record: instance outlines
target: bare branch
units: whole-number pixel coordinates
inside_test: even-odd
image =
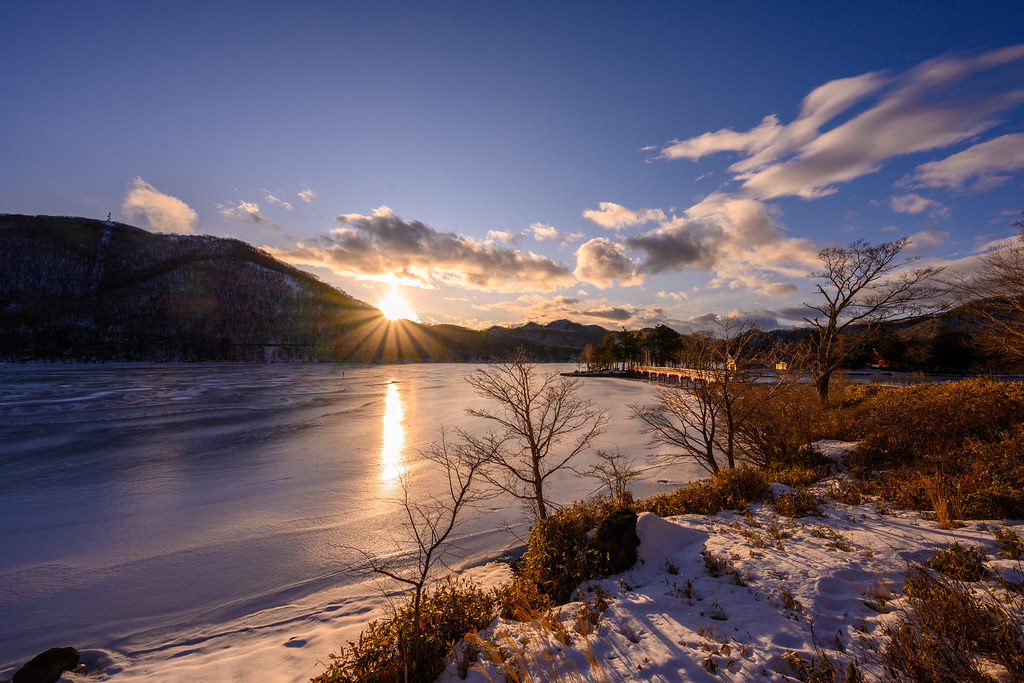
[[[1003,245],[983,255],[981,266],[970,276],[959,273],[953,275],[947,282],[957,294],[968,313],[981,323],[985,331],[982,340],[986,347],[1011,361],[1024,362],[1024,220],[1013,223],[1021,227],[1021,232]]]
[[[476,370],[467,380],[479,396],[489,401],[492,405],[468,410],[468,414],[491,422],[497,428],[480,438],[462,430],[460,435],[464,443],[489,464],[481,473],[492,485],[518,499],[531,502],[539,519],[545,518],[550,504],[543,485],[551,475],[569,466],[572,460],[589,448],[608,422],[607,414],[579,395],[580,380],[540,371],[522,351],[507,361]]]
[[[415,500],[410,493],[410,482],[403,478],[401,505],[404,518],[402,528],[408,545],[399,541],[394,541],[400,552],[381,557],[358,549],[372,572],[398,583],[412,587],[415,622],[419,629],[420,605],[423,591],[433,569],[439,564],[444,565],[447,546],[465,511],[494,493],[479,486],[484,466],[489,462],[488,453],[479,451],[463,441],[451,442],[446,431],[442,428],[439,439],[419,452],[422,457],[438,466],[445,479],[447,489],[441,497],[418,493]],[[403,551],[403,546],[412,548]]]
[[[824,266],[823,270],[811,273],[810,277],[823,281],[816,284],[816,290],[824,301],[817,304],[803,304],[820,315],[803,319],[815,329],[811,342],[815,351],[811,368],[821,399],[827,402],[829,382],[832,375],[880,322],[920,312],[923,303],[935,298],[941,291],[935,280],[943,269],[932,267],[907,269],[917,259],[913,257],[898,260],[899,253],[911,242],[908,237],[872,246],[864,240],[858,240],[845,247],[823,248],[818,255]]]
[[[650,435],[650,444],[668,446],[677,450],[659,458],[662,462],[683,458],[693,460],[710,473],[717,473],[723,467],[734,468],[741,454],[737,436],[740,424],[756,407],[753,389],[755,382],[764,378],[774,362],[774,352],[757,344],[762,334],[751,325],[734,317],[721,320],[716,335],[706,332],[691,335],[680,359],[683,366],[695,371],[695,378],[689,386],[659,387],[657,403],[652,406],[630,405],[634,417],[644,423],[641,432]],[[769,382],[770,389],[756,393],[758,400],[768,400],[775,388]]]

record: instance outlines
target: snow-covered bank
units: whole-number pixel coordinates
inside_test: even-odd
[[[304,681],[323,673],[330,653],[349,640],[356,639],[369,620],[388,616],[390,601],[404,600],[402,591],[368,580],[339,589],[334,588],[308,596],[288,605],[269,606],[233,622],[195,629],[144,650],[123,650],[118,642],[107,649],[81,649],[83,675],[68,672],[59,680],[69,683],[96,681],[171,683],[184,681],[294,683]],[[463,573],[482,586],[494,586],[509,580],[510,570],[505,562],[490,562],[467,570]],[[9,680],[17,666],[0,672],[0,681]]]
[[[848,505],[827,497],[837,481],[832,478],[811,489],[821,497],[824,515],[792,519],[778,515],[769,504],[752,505],[749,515],[727,512],[712,516],[686,515],[662,519],[645,512],[638,521],[640,562],[625,573],[588,583],[577,595],[580,600],[559,608],[560,619],[568,638],[561,644],[549,628],[498,620],[482,636],[490,642],[502,643],[505,656],[517,651],[520,660],[548,672],[536,680],[597,681],[768,680],[799,680],[795,666],[809,662],[823,651],[841,668],[852,659],[870,677],[878,672],[860,638],[879,634],[881,625],[899,619],[905,570],[909,564],[923,562],[954,541],[983,551],[993,572],[1016,584],[1023,579],[1020,562],[999,557],[993,533],[1003,522],[967,522],[963,527],[945,530],[916,512],[892,511],[874,499]],[[478,682],[500,680],[500,669],[484,657],[467,680]],[[607,610],[598,612],[598,589],[606,594]],[[453,665],[441,680],[459,681]],[[1024,533],[1024,525],[1011,523],[1018,533]]]

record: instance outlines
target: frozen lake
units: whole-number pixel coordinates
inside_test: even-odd
[[[465,409],[480,402],[463,378],[478,366],[437,364],[352,366],[332,365],[126,365],[0,365],[0,675],[45,648],[69,645],[111,654],[108,674],[129,673],[135,661],[186,656],[221,638],[221,649],[240,648],[263,629],[304,622],[328,623],[334,614],[360,615],[382,599],[345,568],[359,562],[352,546],[373,553],[390,551],[389,538],[398,525],[399,474],[406,473],[414,490],[431,490],[431,481],[416,451],[436,438],[441,426],[483,430],[483,424],[465,415]],[[655,389],[648,384],[605,378],[583,379],[583,393],[608,410],[613,420],[599,447],[634,454],[639,461],[648,450],[626,405],[651,400]],[[510,500],[496,499],[462,528],[460,566],[476,565],[517,543],[525,530],[522,510]],[[680,483],[701,475],[699,469],[683,467],[648,475],[633,487],[639,496],[670,488],[658,478]],[[567,476],[550,488],[562,502],[592,494],[596,482]],[[289,643],[281,665],[305,659],[310,667],[339,643],[303,652]],[[565,371],[574,367],[544,365],[542,371]],[[297,681],[316,671],[294,671]]]

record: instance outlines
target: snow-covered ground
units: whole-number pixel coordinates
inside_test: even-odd
[[[567,638],[563,645],[548,627],[499,620],[480,635],[544,673],[536,680],[607,681],[798,680],[793,664],[796,654],[809,663],[822,650],[842,669],[852,658],[867,674],[878,673],[860,640],[862,635],[878,634],[881,624],[899,618],[904,573],[910,563],[922,562],[953,541],[983,550],[993,571],[1018,584],[1022,578],[1020,562],[998,557],[992,531],[1003,522],[968,522],[961,528],[944,530],[915,512],[891,511],[872,499],[850,506],[826,498],[835,478],[813,488],[823,499],[823,517],[788,518],[777,515],[768,503],[752,506],[750,516],[726,511],[715,516],[685,515],[663,519],[645,512],[638,520],[640,562],[627,572],[586,584],[577,594],[578,600],[558,610]],[[501,680],[500,669],[484,656],[466,680],[478,682]],[[598,589],[606,594],[607,609],[600,614],[595,608]],[[453,664],[442,681],[459,681]],[[706,554],[720,565],[710,572]],[[845,445],[828,443],[834,453]],[[776,493],[788,491],[776,484]],[[1011,524],[1021,534],[1021,524]]]

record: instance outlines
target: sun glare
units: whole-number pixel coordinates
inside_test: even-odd
[[[382,420],[382,445],[380,458],[381,466],[381,477],[384,483],[394,483],[405,470],[402,454],[405,443],[405,432],[404,421],[405,413],[397,384],[392,381],[388,383],[385,401],[385,410]]]
[[[387,319],[391,320],[406,319],[414,322],[418,321],[416,314],[411,308],[409,303],[398,291],[395,287],[392,287],[386,296],[378,302],[377,307]]]

